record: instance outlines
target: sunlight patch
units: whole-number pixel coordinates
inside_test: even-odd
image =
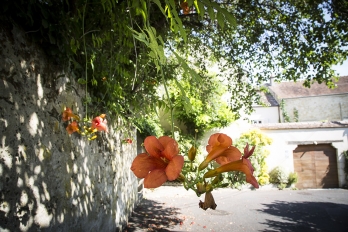
[[[29,121],[29,128],[28,126],[29,133],[33,136],[35,136],[37,134],[38,126],[39,122],[37,114],[35,112],[31,114]]]

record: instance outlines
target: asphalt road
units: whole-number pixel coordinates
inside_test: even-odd
[[[163,186],[154,190],[145,190],[144,198],[140,205],[135,209],[132,217],[130,218],[128,226],[124,231],[130,232],[151,231],[213,231],[217,232],[224,231],[231,231],[235,232],[246,231],[259,231],[306,232],[317,231],[348,232],[348,190],[342,189],[308,190],[278,190],[274,189],[262,190],[245,190],[219,189],[212,192],[217,206],[216,210],[209,209],[205,211],[198,207],[199,200],[204,201],[204,195],[198,198],[193,191],[187,191],[182,187]]]

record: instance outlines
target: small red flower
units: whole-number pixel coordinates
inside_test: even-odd
[[[66,128],[67,132],[70,134],[75,133],[73,132],[78,132],[79,130],[79,129],[78,125],[76,121],[73,121],[73,122],[69,124]]]
[[[125,139],[124,142],[128,144],[132,144],[133,141],[129,138]]]
[[[104,131],[108,132],[107,124],[107,120],[105,119],[103,118],[105,118],[105,114],[103,114],[101,115],[96,117],[92,120],[92,124],[91,128],[93,129],[97,129],[99,131]]]

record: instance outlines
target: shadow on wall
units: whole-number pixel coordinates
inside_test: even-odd
[[[323,202],[292,202],[292,203],[280,201],[276,201],[271,204],[263,204],[264,208],[257,210],[262,213],[266,213],[274,216],[274,220],[266,219],[266,223],[262,223],[270,227],[266,231],[298,232],[319,231],[325,231],[348,232],[348,223],[347,219],[348,211],[348,205]]]
[[[326,167],[325,173],[321,176],[322,178],[320,182],[320,185],[324,188],[337,188],[339,187],[338,174],[337,155],[337,149],[331,145],[324,149],[323,148],[323,153],[322,155],[327,162],[328,163]],[[321,165],[320,161],[319,163],[316,163],[316,167]]]
[[[295,172],[297,172],[299,179],[296,187],[300,189],[317,188],[335,188],[339,187],[338,177],[337,158],[337,150],[330,144],[318,144],[316,145],[300,145],[293,151],[294,159],[294,168]]]
[[[100,133],[97,140],[89,141],[76,134],[69,136],[65,129],[68,124],[61,121],[61,113],[65,105],[70,107],[82,117],[83,107],[81,101],[84,92],[75,88],[68,88],[70,81],[65,74],[60,75],[56,67],[51,66],[40,49],[36,47],[25,39],[24,33],[15,28],[0,27],[0,210],[0,231],[32,231],[36,230],[49,231],[114,231],[122,228],[122,224],[126,223],[137,199],[137,180],[130,170],[131,163],[136,154],[136,144],[122,144],[123,134],[121,128],[135,138],[134,129],[123,126],[121,122],[109,128],[109,134]],[[116,132],[113,128],[118,128]]]
[[[147,231],[170,231],[169,229],[174,227],[175,225],[182,224],[183,220],[178,218],[177,216],[179,213],[179,209],[174,207],[165,207],[164,204],[166,203],[161,203],[151,200],[143,199],[141,203],[137,207],[134,211],[131,217],[127,226],[122,232],[130,232],[142,230]]]

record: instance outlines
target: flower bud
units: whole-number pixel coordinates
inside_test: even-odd
[[[213,185],[217,184],[223,180],[223,177],[220,173],[220,175],[216,176],[211,183]]]
[[[210,184],[207,185],[205,190],[207,191],[205,192],[210,192],[214,189],[212,185]]]
[[[197,153],[197,150],[195,146],[192,146],[188,152],[188,157],[191,162],[194,161],[195,158]]]
[[[205,189],[205,185],[202,183],[200,182],[196,184],[197,190],[198,193],[201,194],[205,192],[206,190]]]
[[[97,138],[97,135],[95,135],[93,136],[87,139],[89,140],[93,140]]]
[[[181,172],[176,180],[180,181],[181,182],[185,182],[185,177]]]

